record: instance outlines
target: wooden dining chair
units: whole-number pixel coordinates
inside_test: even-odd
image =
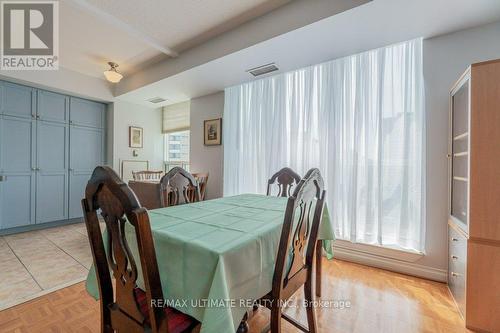
[[[161,186],[159,181],[155,182],[149,181],[141,181],[129,180],[128,185],[134,193],[138,199],[142,206],[149,210],[156,209],[163,207],[162,203],[161,192]]]
[[[272,189],[276,184],[278,188],[277,197],[288,197],[291,195],[293,187],[297,185],[300,182],[301,178],[297,173],[288,167],[284,167],[273,175],[268,181],[267,191],[266,195],[272,195]]]
[[[132,171],[133,179],[136,181],[159,181],[161,178],[164,172],[162,171],[138,171],[136,172]]]
[[[174,167],[160,179],[162,201],[163,207],[172,206],[200,201],[200,192],[198,183],[194,177],[187,171],[179,167]],[[190,191],[194,191],[195,193],[190,195]]]
[[[192,173],[193,177],[197,180],[199,186],[200,194],[200,200],[203,201],[205,200],[205,197],[207,185],[208,181],[209,173]],[[194,195],[195,191],[191,191],[192,195]]]
[[[153,307],[151,300],[164,300],[148,213],[146,209],[141,207],[135,195],[111,168],[99,166],[94,171],[87,185],[85,192],[85,198],[81,201],[97,278],[100,298],[101,324],[101,333],[120,332],[165,332],[172,333],[199,332],[201,324],[193,318],[173,308]],[[144,290],[137,287],[138,272],[135,259],[132,255],[125,234],[125,226],[133,228],[136,237],[144,283]],[[108,250],[106,253],[97,213],[99,209],[106,225]],[[113,288],[112,277],[115,281],[115,289]]]
[[[271,291],[259,300],[260,304],[267,307],[271,310],[271,320],[270,327],[271,333],[281,333],[281,318],[283,318],[304,332],[317,333],[315,313],[313,305],[313,266],[318,235],[324,204],[325,197],[324,182],[318,169],[314,168],[308,171],[305,177],[299,183],[292,194],[288,199],[275,267]],[[308,328],[282,312],[282,305],[303,285],[307,314]]]

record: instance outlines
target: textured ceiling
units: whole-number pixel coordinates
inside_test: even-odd
[[[264,14],[290,1],[290,0],[152,0],[145,1],[128,0],[60,0],[60,60],[63,67],[92,76],[101,77],[107,61],[115,61],[120,65],[119,70],[129,74],[168,57],[160,49],[164,47],[178,53],[202,43],[241,24]]]
[[[182,51],[232,28],[289,2],[289,0],[155,0],[144,1],[129,0],[86,0],[86,2],[126,23],[168,47],[172,48],[177,51]]]
[[[227,87],[256,79],[245,70],[259,65],[275,62],[281,70],[272,75],[342,57],[364,51],[419,37],[429,38],[493,22],[498,22],[494,27],[500,27],[500,0],[376,0],[369,3],[319,21],[205,63],[139,88],[124,93],[117,97],[123,100],[147,106],[151,106],[147,99],[158,96],[168,99],[168,104],[179,102],[192,98],[209,94],[222,90]],[[163,68],[159,65],[153,67],[149,72],[159,71]]]
[[[158,56],[159,52],[142,41],[127,34],[117,28],[81,9],[70,5],[66,2],[60,2],[60,18],[59,41],[60,63],[62,67],[88,75],[103,78],[103,72],[107,67],[107,61],[115,61],[120,65],[119,70],[125,72],[132,72],[138,70],[140,65]]]

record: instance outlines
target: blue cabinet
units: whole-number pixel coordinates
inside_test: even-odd
[[[104,160],[104,133],[102,129],[70,125],[70,162],[69,185],[69,218],[76,218],[82,216],[81,200],[84,196],[85,188],[87,183],[91,176],[94,169],[97,165],[102,165]]]
[[[97,128],[103,128],[105,121],[105,105],[101,103],[85,100],[80,98],[70,97],[70,124],[74,125],[90,127]]]
[[[0,81],[0,114],[26,118],[30,118],[35,117],[36,113],[35,114],[36,98],[35,100],[36,90],[33,88],[6,82]]]
[[[25,225],[35,224],[35,152],[33,148],[35,143],[35,120],[17,117],[5,116],[0,116],[0,228],[5,229]]]
[[[87,183],[95,167],[104,163],[104,146],[105,108],[104,104],[2,81],[0,81],[0,229],[6,229],[82,217],[81,201]]]
[[[36,144],[37,148],[36,185],[36,223],[42,223],[61,220],[68,218],[68,207],[67,203],[68,197],[68,156],[69,150],[68,129],[68,125],[54,122],[37,121],[37,140]]]
[[[44,121],[48,121],[64,123],[69,123],[69,97],[59,94],[42,90],[38,90],[37,95],[37,118]]]

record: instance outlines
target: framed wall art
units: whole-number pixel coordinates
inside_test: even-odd
[[[131,126],[129,126],[129,147],[132,148],[143,148],[143,128],[139,127]]]
[[[221,145],[222,127],[222,118],[216,118],[218,119],[205,120],[204,123],[204,145]]]

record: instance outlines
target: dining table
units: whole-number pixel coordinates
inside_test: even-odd
[[[197,319],[201,324],[201,333],[235,333],[248,308],[252,308],[253,302],[271,291],[276,257],[283,224],[287,198],[266,196],[258,194],[242,194],[188,204],[157,209],[148,211],[165,303]],[[327,258],[333,259],[334,231],[326,205],[320,226],[318,239],[322,241],[322,247]],[[86,286],[88,293],[96,299],[100,298],[94,266],[92,266],[87,277]],[[125,234],[134,259],[139,257],[135,233],[131,224],[126,223]],[[144,288],[141,267],[138,263],[138,287]],[[106,245],[107,233],[104,229],[103,235]]]

